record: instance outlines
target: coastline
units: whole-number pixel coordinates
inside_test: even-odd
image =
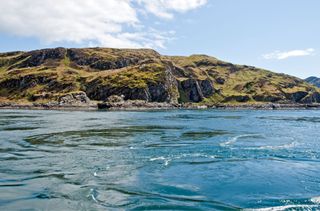
[[[114,103],[103,102],[105,103],[78,104],[72,105],[62,105],[55,103],[29,104],[7,103],[0,103],[0,109],[34,110],[50,110],[83,111],[134,111],[157,110],[181,110],[179,109],[188,110],[204,110],[208,109],[219,110],[309,110],[320,109],[320,104],[295,104],[291,103],[285,104],[270,103],[260,104],[222,104],[210,105],[188,104],[181,104],[159,103],[155,102],[135,101],[130,102]]]

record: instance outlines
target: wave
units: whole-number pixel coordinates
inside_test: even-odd
[[[161,156],[159,157],[151,158],[148,160],[152,161],[161,160],[165,160],[165,157]]]
[[[170,161],[171,161],[171,159],[163,157],[164,156],[160,156],[160,157],[151,158],[148,160],[153,161],[163,160],[164,161],[164,165],[167,166],[168,166]]]
[[[316,197],[314,197],[310,199],[311,202],[316,204],[320,204],[320,196]]]
[[[256,117],[259,119],[267,120],[284,121],[290,121],[303,122],[320,123],[320,118],[318,117],[307,117],[309,116],[301,117],[293,117],[287,116],[289,117],[281,116],[268,116],[266,117]]]
[[[265,146],[251,147],[245,149],[254,150],[271,150],[286,149],[292,148],[297,146],[298,144],[298,143],[294,141],[295,142],[287,143],[289,144],[277,145],[267,145]]]
[[[257,137],[261,138],[262,136],[259,134],[242,134],[244,135],[240,135],[233,137],[227,141],[225,142],[220,143],[220,146],[223,147],[227,147],[234,144],[241,138],[257,138]]]
[[[287,205],[270,207],[262,208],[244,209],[246,211],[278,211],[295,210],[320,210],[320,196],[316,196],[318,197],[314,197],[308,200],[305,201],[308,202],[306,203],[311,202],[311,204],[296,204]]]
[[[166,157],[162,156],[150,158],[149,161],[164,161],[164,165],[167,166],[171,163],[169,162],[176,161],[181,159],[190,158],[207,158],[212,160],[206,162],[213,162],[212,159],[216,159],[218,157],[215,155],[210,155],[202,153],[184,153],[176,156],[174,156]]]
[[[279,206],[263,208],[251,209],[244,209],[244,211],[278,211],[295,210],[312,210],[317,209],[320,207],[317,205],[285,205],[283,206]]]

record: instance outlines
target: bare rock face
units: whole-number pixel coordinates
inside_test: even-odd
[[[234,101],[244,103],[244,102],[248,102],[250,99],[250,97],[246,95],[231,95],[233,96],[229,96],[225,98],[225,102]]]
[[[51,81],[53,80],[51,76],[52,75],[33,75],[29,74],[31,75],[27,75],[14,78],[10,78],[6,80],[1,81],[0,84],[0,88],[3,89],[23,90],[26,89],[33,87],[39,84],[47,84]]]
[[[104,101],[106,101],[110,96],[117,95],[122,95],[124,96],[124,100],[141,100],[148,101],[150,96],[145,88],[140,88],[120,87],[113,87],[107,84],[108,85],[101,83],[97,80],[93,81],[87,85],[86,90],[86,92],[89,98],[93,100]]]
[[[174,75],[173,75],[169,66],[165,66],[164,72],[162,74],[161,79],[155,80],[146,81],[145,86],[129,87],[131,86],[118,86],[114,84],[106,83],[103,82],[103,79],[96,79],[89,82],[85,87],[85,91],[90,99],[106,101],[110,96],[116,95],[120,96],[122,95],[124,100],[140,100],[148,102],[158,102],[177,103],[178,99],[178,84],[176,79]]]
[[[126,100],[140,100],[154,102],[169,102],[170,100],[170,95],[164,84],[160,83],[149,83],[147,88],[140,88],[118,87],[111,87],[108,85],[104,85],[99,83],[95,84],[93,83],[86,88],[86,92],[90,98],[89,99],[106,101],[110,96],[119,95],[117,96],[122,95],[125,101]]]
[[[17,64],[10,67],[11,69],[16,68],[18,68],[35,67],[45,63],[46,61],[51,60],[59,60],[57,61],[64,59],[66,53],[66,49],[62,48],[55,48],[53,49],[45,49],[41,50],[31,51],[17,58],[19,60],[23,60],[22,62]]]
[[[199,80],[198,82],[200,86],[201,90],[202,93],[204,97],[208,97],[212,95],[215,91],[213,85],[211,81],[207,79],[208,80]]]
[[[124,96],[113,95],[109,97],[108,96],[107,102],[116,103],[124,102]]]
[[[320,103],[320,94],[319,92],[315,92],[311,94],[310,94],[301,100],[301,103],[311,104],[314,103]]]
[[[67,55],[70,60],[76,64],[80,66],[87,66],[93,69],[100,70],[105,70],[118,69],[137,64],[140,60],[137,58],[124,58],[110,59],[106,59],[97,55],[89,55],[78,49],[68,49],[67,51]]]
[[[58,98],[58,102],[60,106],[73,105],[81,106],[82,105],[88,105],[90,102],[90,100],[84,92],[78,92],[76,93],[71,93],[61,96]]]
[[[212,95],[215,91],[211,81],[209,80],[200,80],[192,79],[188,79],[186,80],[180,81],[179,87],[179,91],[184,98],[183,100],[187,102],[198,102],[202,101],[205,97],[208,97]]]
[[[299,91],[297,92],[296,92],[289,94],[286,95],[287,99],[292,101],[293,102],[299,102],[309,94],[308,92],[304,91]]]
[[[167,89],[166,88],[165,84],[161,83],[149,83],[146,92],[148,100],[148,101],[153,102],[165,102],[170,101],[169,97],[169,93]]]
[[[276,102],[280,101],[284,99],[284,96],[280,95],[272,95],[266,94],[262,95],[262,94],[260,95],[255,95],[254,94],[253,99],[259,102]]]

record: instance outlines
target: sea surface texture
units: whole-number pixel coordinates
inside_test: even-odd
[[[243,210],[320,210],[320,111],[244,111],[190,110],[134,112],[43,111],[0,110],[0,210]]]

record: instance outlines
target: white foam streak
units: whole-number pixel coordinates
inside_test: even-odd
[[[320,196],[312,198],[311,197],[310,201],[316,204],[320,204]]]
[[[232,145],[237,142],[239,138],[250,137],[255,136],[260,134],[246,134],[242,135],[236,136],[232,138],[225,142],[221,143],[220,142],[220,146],[225,147]]]
[[[257,148],[259,149],[283,149],[292,148],[296,146],[298,144],[295,142],[290,142],[292,143],[282,145],[274,146],[263,146]]]
[[[318,206],[316,205],[287,205],[283,206],[280,206],[264,208],[252,209],[243,209],[246,211],[284,211],[289,209],[296,210],[312,210],[314,208],[318,208]]]

